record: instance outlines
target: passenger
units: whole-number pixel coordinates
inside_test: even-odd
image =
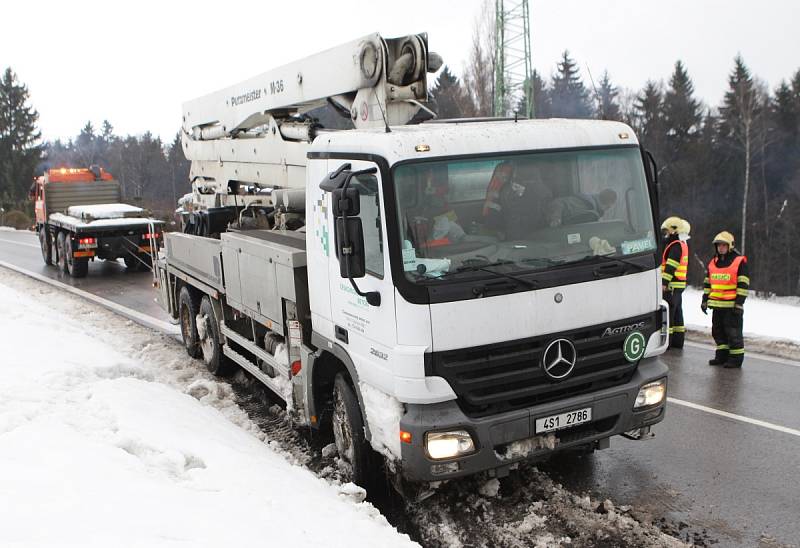
[[[449,185],[446,172],[441,173],[434,168],[424,168],[421,173],[421,187],[418,192],[418,207],[414,210],[410,221],[412,237],[412,241],[416,247],[436,247],[460,241],[465,236],[465,232],[458,222],[458,218],[455,212],[449,205],[448,198]]]
[[[574,224],[598,221],[609,210],[617,203],[617,193],[611,189],[606,189],[596,194],[581,194],[556,198],[550,202],[548,216],[550,227],[556,227],[565,224]]]
[[[546,206],[553,198],[552,192],[545,182],[540,167],[535,161],[527,160],[504,162],[496,166],[488,188],[483,210],[484,221],[488,228],[494,229],[502,236],[510,240],[526,238],[533,230],[547,226]]]

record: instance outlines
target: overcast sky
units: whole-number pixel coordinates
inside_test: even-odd
[[[45,138],[75,136],[88,119],[98,127],[103,119],[110,119],[117,133],[141,133],[149,129],[169,142],[179,127],[182,102],[324,49],[376,31],[388,37],[428,31],[431,47],[460,75],[469,50],[473,24],[483,0],[405,2],[377,0],[295,0],[248,2],[239,0],[141,1],[137,2],[13,0],[0,5],[0,69],[10,65],[31,92],[32,105],[40,112],[40,126]],[[596,82],[605,68],[616,85],[639,90],[648,78],[667,80],[677,58],[685,62],[701,99],[714,106],[721,100],[734,56],[740,52],[753,72],[773,89],[800,67],[800,2],[792,0],[531,0],[533,64],[543,75],[550,76],[563,49],[569,49],[586,76],[588,66]]]

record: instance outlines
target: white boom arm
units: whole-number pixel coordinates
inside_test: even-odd
[[[421,34],[386,40],[377,34],[372,34],[262,74],[238,84],[188,102],[184,103],[182,132],[185,156],[192,161],[192,174],[195,208],[242,205],[253,202],[253,196],[232,196],[238,183],[274,188],[303,188],[307,148],[316,134],[325,130],[301,115],[328,103],[350,118],[355,128],[365,128],[407,124],[418,114],[427,98],[427,72],[437,71],[442,62],[438,55],[427,52],[427,35]]]

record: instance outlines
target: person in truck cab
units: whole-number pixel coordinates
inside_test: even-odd
[[[722,231],[712,240],[717,252],[708,264],[704,285],[704,292],[700,309],[706,314],[708,308],[712,308],[712,336],[717,344],[715,357],[708,362],[712,367],[721,365],[726,368],[741,368],[744,356],[743,323],[744,304],[748,295],[750,280],[748,273],[746,257],[738,253],[734,248],[734,237],[729,231]]]
[[[464,238],[465,232],[458,222],[458,218],[454,210],[450,207],[448,199],[449,186],[446,172],[427,167],[422,169],[417,184],[421,185],[417,190],[417,206],[408,219],[409,227],[413,241],[417,247],[433,248],[458,242]]]
[[[580,194],[555,198],[550,203],[548,207],[549,211],[548,216],[550,227],[556,227],[566,224],[574,224],[598,221],[609,210],[617,203],[617,193],[611,189],[606,189],[596,194]]]
[[[504,162],[496,166],[488,187],[483,209],[484,221],[488,228],[493,229],[507,240],[515,240],[527,238],[532,231],[547,226],[546,206],[552,201],[553,193],[545,181],[541,168],[535,160],[521,159],[520,160]]]

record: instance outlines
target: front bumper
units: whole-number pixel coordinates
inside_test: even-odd
[[[478,418],[470,418],[463,413],[455,401],[432,404],[409,404],[400,425],[401,430],[411,433],[412,443],[401,443],[403,477],[410,481],[439,481],[490,470],[502,473],[521,460],[541,458],[556,451],[587,444],[660,422],[664,418],[666,398],[661,404],[635,412],[633,406],[640,386],[667,376],[668,368],[657,358],[646,358],[641,361],[629,382],[595,392],[501,414]],[[477,450],[469,455],[436,462],[425,455],[425,432],[465,429],[472,435]],[[544,440],[545,433],[535,438],[535,419],[587,407],[592,407],[592,422],[554,432],[555,439]]]

